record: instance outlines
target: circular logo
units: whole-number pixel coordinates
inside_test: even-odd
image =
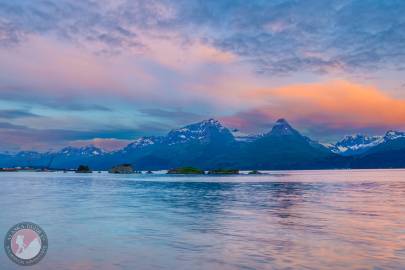
[[[48,240],[46,234],[41,227],[36,224],[29,222],[23,222],[13,226],[8,232],[6,236],[4,241],[4,245],[6,253],[11,260],[17,264],[25,266],[33,265],[39,262],[45,255],[47,251],[48,247]]]

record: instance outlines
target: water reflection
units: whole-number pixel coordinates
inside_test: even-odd
[[[387,172],[379,182],[380,173],[367,172],[362,175],[363,181],[346,181],[349,172],[340,172],[342,181],[336,181],[339,172],[329,173],[317,172],[309,176],[291,175],[254,177],[221,178],[216,182],[211,178],[177,178],[153,177],[148,179],[128,177],[114,177],[99,174],[88,176],[39,174],[7,174],[8,178],[1,176],[0,202],[1,208],[0,230],[5,232],[12,225],[23,220],[30,220],[40,224],[47,231],[50,247],[47,257],[33,269],[134,269],[135,265],[138,269],[405,269],[405,172],[401,181],[396,171],[392,176]],[[3,269],[18,269],[2,254],[0,260]],[[317,180],[311,183],[307,177],[313,177]],[[353,178],[357,179],[361,176],[356,172]]]

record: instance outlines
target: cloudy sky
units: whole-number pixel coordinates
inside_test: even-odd
[[[219,119],[228,127],[237,128],[246,133],[255,133],[269,130],[276,118],[286,118],[306,135],[324,142],[332,141],[345,134],[357,133],[380,134],[389,129],[405,129],[405,0],[253,0],[249,1],[227,0],[80,0],[0,0],[0,150],[36,149],[41,150],[56,149],[66,145],[94,144],[109,149],[116,148],[139,136],[164,134],[172,128],[211,117]]]

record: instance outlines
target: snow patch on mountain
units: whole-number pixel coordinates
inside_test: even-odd
[[[393,140],[401,138],[404,138],[405,136],[405,132],[402,132],[390,130],[391,131],[387,131],[384,137],[385,142],[386,141],[389,140]]]
[[[162,137],[154,136],[143,136],[145,137],[141,137],[135,140],[131,143],[121,150],[120,150],[116,152],[121,152],[125,153],[129,151],[138,150],[142,149],[146,147],[154,145],[162,142],[163,140],[163,138]]]
[[[68,156],[96,156],[101,155],[106,153],[105,151],[92,145],[88,145],[90,146],[79,147],[81,148],[71,147],[73,146],[66,147],[55,153],[55,154],[59,155],[57,154]]]
[[[234,137],[236,141],[241,142],[251,142],[260,138],[264,136],[266,134],[260,133],[262,134],[248,134],[244,133],[237,129],[232,129],[231,132]]]
[[[405,132],[393,131],[392,130],[387,132],[382,136],[368,136],[360,134],[345,136],[343,140],[337,142],[337,143],[333,144],[328,147],[331,151],[338,154],[347,155],[356,155],[361,154],[378,145],[383,143],[401,138],[405,138]]]
[[[158,138],[156,137],[140,137],[128,145],[127,148],[140,148],[155,144],[158,140]]]

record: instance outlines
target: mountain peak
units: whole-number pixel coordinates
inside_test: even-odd
[[[200,124],[200,126],[206,126],[206,125],[210,126],[214,126],[220,128],[224,128],[221,123],[218,120],[211,118],[210,119],[204,120],[196,124]]]
[[[291,135],[300,135],[299,132],[292,128],[290,124],[284,119],[282,118],[277,120],[270,133],[270,135],[280,136]]]
[[[284,124],[289,125],[288,121],[286,119],[282,118],[281,118],[277,120],[276,123],[277,124]]]
[[[222,130],[226,129],[218,120],[211,118],[210,119],[204,120],[203,121],[188,125],[183,127],[179,129],[172,130],[171,132],[191,131],[196,132],[200,132],[206,129],[217,129]]]
[[[214,138],[219,139],[233,139],[233,136],[230,131],[226,128],[217,120],[210,118],[210,119],[182,127],[183,128],[173,130],[169,132],[166,138],[170,141],[170,144],[182,143],[193,140],[194,141],[209,141]]]

